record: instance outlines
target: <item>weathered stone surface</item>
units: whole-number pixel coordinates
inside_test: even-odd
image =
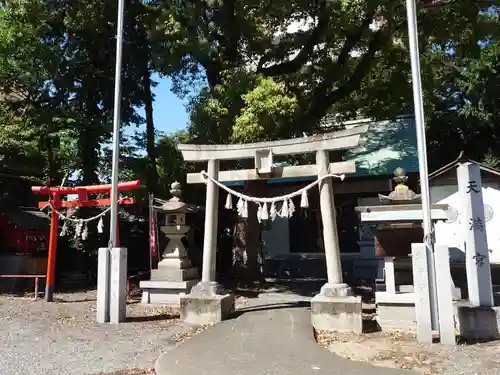
[[[110,318],[109,312],[110,304],[110,252],[108,248],[100,248],[98,251],[98,264],[97,287],[96,316],[98,323],[105,323],[109,322]]]
[[[412,332],[416,331],[415,293],[405,293],[391,294],[384,292],[376,292],[377,317],[377,321],[382,331],[392,332],[393,331],[406,330]]]
[[[348,285],[344,283],[340,284],[327,283],[323,285],[321,289],[320,294],[327,297],[341,297],[352,296],[354,295],[352,290]]]
[[[460,199],[462,203],[462,230],[465,249],[467,281],[468,291],[468,298],[471,304],[477,306],[494,306],[492,287],[492,280],[484,213],[484,205],[482,193],[481,172],[479,165],[467,162],[459,165],[457,171]]]
[[[414,304],[379,304],[377,307],[377,321],[382,331],[387,331],[387,332],[404,330],[405,331],[416,332],[416,317]]]
[[[182,258],[176,257],[178,258],[174,258],[164,257],[158,264],[158,269],[160,269],[164,267],[171,267],[179,269],[191,268],[191,261],[186,257]]]
[[[110,285],[109,304],[109,319],[110,323],[120,323],[126,321],[127,279],[127,248],[112,248],[110,252],[110,276],[109,281]]]
[[[154,304],[176,307],[180,307],[180,295],[189,293],[192,287],[196,284],[197,280],[189,280],[185,281],[140,281],[140,287],[143,291],[141,303]]]
[[[485,341],[489,340],[500,339],[500,306],[492,307],[471,306],[471,305],[463,303],[459,303],[455,305],[455,313],[460,337],[466,340],[472,340]]]
[[[311,322],[314,328],[318,330],[362,333],[362,304],[361,297],[355,296],[348,296],[330,297],[319,294],[314,297],[311,301]]]
[[[182,269],[171,267],[159,267],[158,269],[152,270],[151,279],[157,281],[163,280],[174,281],[184,281],[189,280],[196,279],[198,275],[196,268],[188,268]]]
[[[183,321],[190,324],[199,325],[204,325],[218,323],[228,318],[235,311],[235,297],[231,294],[210,296],[194,295],[190,294],[180,297],[180,314]]]
[[[414,293],[414,286],[412,285],[400,285],[396,287],[396,288],[399,293]],[[457,287],[452,287],[452,297],[454,301],[460,301],[462,298],[462,293],[461,288]]]
[[[433,305],[432,292],[432,288],[430,284],[431,274],[429,265],[432,260],[429,248],[423,243],[411,243],[412,257],[413,283],[415,286],[414,299],[416,320],[417,324],[417,330],[416,334],[418,342],[422,344],[431,344],[433,340],[432,333],[433,329],[432,314]],[[449,281],[446,286],[450,286]],[[448,280],[451,281],[451,276]]]
[[[208,296],[225,295],[230,293],[222,285],[214,281],[201,281],[195,285],[192,289],[191,294],[197,296]]]

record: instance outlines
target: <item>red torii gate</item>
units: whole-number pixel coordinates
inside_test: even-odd
[[[31,191],[35,194],[44,194],[50,197],[48,202],[39,202],[39,208],[43,208],[49,204],[57,211],[61,208],[78,207],[85,207],[108,206],[112,203],[110,198],[98,199],[88,199],[88,194],[105,193],[110,193],[111,189],[111,184],[98,185],[71,187],[55,187],[33,186]],[[53,209],[51,217],[49,243],[47,269],[46,277],[45,298],[46,302],[52,302],[55,283],[55,271],[59,217],[59,216]],[[140,187],[140,180],[123,182],[118,184],[118,191],[134,190]],[[78,199],[74,201],[61,201],[61,196],[66,196],[72,194],[78,194]],[[135,202],[133,198],[122,198],[119,203],[129,205]]]

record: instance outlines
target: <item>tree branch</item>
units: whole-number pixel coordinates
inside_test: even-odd
[[[261,66],[271,57],[267,54],[261,58],[257,72],[266,76],[276,76],[278,75],[294,73],[307,63],[314,51],[314,47],[318,44],[325,33],[329,24],[329,16],[328,12],[321,12],[318,23],[311,33],[303,47],[294,59],[265,68]]]
[[[369,44],[367,52],[362,57],[347,81],[336,89],[328,93],[331,82],[328,80],[315,91],[313,102],[306,113],[305,117],[309,123],[315,123],[325,116],[330,107],[336,102],[340,101],[359,88],[363,79],[370,70],[376,54],[389,39],[392,34],[388,28],[377,31]],[[344,60],[343,64],[347,63]]]
[[[224,0],[222,6],[222,20],[225,27],[224,39],[221,41],[225,47],[225,55],[229,62],[237,63],[238,59],[238,43],[240,36],[240,30],[238,22],[236,19],[235,10],[235,0]]]
[[[207,81],[209,85],[210,88],[214,88],[220,81],[220,75],[222,68],[221,70],[220,64],[214,61],[210,61],[207,59],[203,59],[204,61],[199,60],[201,65],[202,65],[205,70],[205,72],[207,77]]]
[[[373,21],[374,17],[376,13],[376,10],[374,10],[365,16],[361,24],[356,30],[347,35],[346,39],[337,59],[337,68],[343,69],[347,61],[352,50],[355,46],[361,39],[364,33],[368,30],[370,25]]]

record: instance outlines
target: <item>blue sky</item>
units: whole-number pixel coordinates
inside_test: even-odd
[[[161,78],[154,74],[153,79],[159,83],[153,90],[155,97],[155,101],[153,104],[153,113],[155,126],[157,130],[166,133],[170,133],[175,131],[184,129],[188,121],[188,116],[185,106],[186,102],[178,98],[175,94],[171,92],[171,81],[166,78]],[[143,115],[143,111],[139,112]]]

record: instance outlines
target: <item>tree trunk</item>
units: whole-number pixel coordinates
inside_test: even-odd
[[[236,278],[235,283],[245,287],[252,287],[259,283],[263,283],[264,279],[260,268],[259,259],[259,255],[261,252],[261,226],[257,219],[258,205],[248,202],[248,218],[244,218],[238,217],[234,229],[233,263],[234,277]],[[246,184],[246,191],[248,196],[262,197],[266,181],[260,180],[255,181],[248,181]]]
[[[81,129],[79,137],[80,149],[80,158],[82,174],[82,185],[86,186],[91,185],[99,184],[98,172],[98,163],[99,137],[95,129],[99,125],[90,123],[89,126]],[[75,239],[75,246],[80,249],[84,249],[89,252],[98,248],[97,227],[97,221],[93,221],[87,224],[88,234],[86,241],[79,237]],[[96,208],[88,207],[81,207],[78,213],[79,218],[88,218],[94,216],[97,212]]]
[[[149,66],[149,59],[147,59],[144,67],[143,74],[144,96],[146,123],[146,146],[148,159],[147,172],[147,184],[148,190],[154,194],[158,194],[158,177],[156,161],[155,138],[155,129],[153,117],[153,104],[151,88],[151,82]]]
[[[99,140],[91,126],[83,128],[80,133],[80,154],[82,169],[82,179],[83,185],[90,185],[99,183],[97,172],[98,166],[97,154],[97,150],[99,146]]]
[[[54,186],[58,185],[58,168],[54,153],[52,141],[50,140],[48,144],[47,154],[47,158],[48,182],[48,186]]]

